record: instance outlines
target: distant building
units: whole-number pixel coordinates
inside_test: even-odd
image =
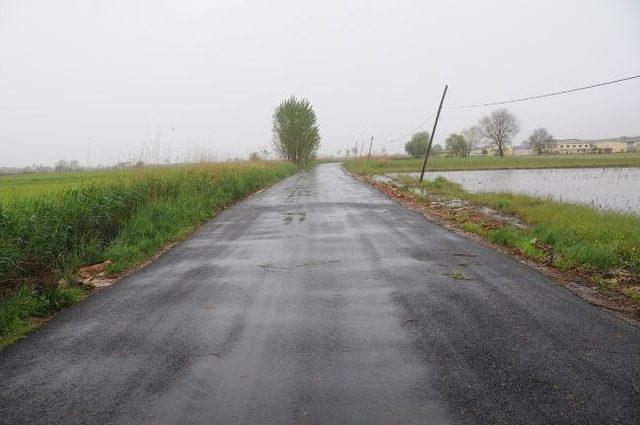
[[[594,146],[591,142],[585,141],[578,139],[563,139],[561,140],[555,140],[545,151],[545,153],[562,154],[570,154],[593,153]]]
[[[497,147],[493,145],[482,145],[484,146],[479,146],[471,149],[470,156],[499,156],[499,151]],[[503,151],[504,156],[509,156],[514,155],[514,149],[518,148],[520,147],[516,147],[504,146]]]
[[[482,156],[487,155],[488,152],[487,147],[483,146],[479,146],[477,147],[473,147],[470,151],[470,156]]]
[[[506,156],[524,156],[535,155],[535,152],[528,148],[523,146],[506,146],[502,148],[502,153]],[[469,154],[469,156],[496,156],[500,155],[500,152],[496,146],[490,145],[486,145],[473,148]]]
[[[638,141],[638,137],[621,137],[619,138],[586,140],[576,139],[567,139],[557,140],[544,152],[551,154],[579,154],[592,153],[596,154],[601,153],[622,153],[635,152]]]
[[[628,137],[624,136],[619,138],[585,140],[577,139],[568,139],[556,140],[542,153],[547,154],[594,154],[619,153],[640,152],[640,136]],[[503,148],[504,156],[527,156],[536,155],[535,151],[523,145],[518,146],[508,146]],[[495,146],[491,145],[483,145],[471,149],[470,156],[499,156],[499,151]]]

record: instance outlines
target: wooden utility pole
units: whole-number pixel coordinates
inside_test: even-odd
[[[423,180],[427,162],[431,148],[437,126],[442,107],[447,91],[449,85],[445,85],[445,87],[442,96],[434,123],[429,142],[425,156],[419,181],[421,183]]]
[[[369,150],[367,159],[371,157],[371,153],[373,141],[373,135],[371,138]]]

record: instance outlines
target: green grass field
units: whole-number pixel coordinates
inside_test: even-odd
[[[431,157],[428,162],[427,169],[435,171],[456,170],[505,169],[563,168],[586,168],[609,167],[640,167],[640,153],[629,153],[628,154],[574,155],[534,156],[478,157],[455,158],[437,157]],[[380,174],[391,172],[411,172],[420,171],[423,163],[422,159],[396,159],[383,157],[368,159],[348,160],[344,162],[345,168],[352,172],[363,175]]]
[[[34,317],[43,317],[80,299],[83,291],[79,288],[56,282],[71,275],[77,268],[110,259],[109,273],[115,274],[141,263],[168,244],[181,239],[199,225],[230,204],[295,172],[295,166],[283,163],[246,162],[242,163],[208,163],[170,167],[152,167],[129,170],[10,176],[2,177],[2,196],[0,204],[0,347],[19,338],[35,326]]]
[[[70,189],[93,182],[98,182],[113,181],[124,178],[127,178],[136,173],[140,174],[147,171],[143,169],[139,170],[96,170],[76,172],[44,173],[38,173],[20,174],[0,176],[0,201],[6,201],[12,198],[40,197],[54,195],[68,189]]]

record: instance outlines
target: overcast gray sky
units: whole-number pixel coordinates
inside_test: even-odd
[[[407,132],[435,111],[444,83],[451,85],[446,105],[494,101],[574,87],[640,73],[640,0],[436,1],[176,1],[0,0],[0,166],[19,166],[34,163],[50,164],[62,158],[86,162],[90,150],[92,164],[109,163],[137,155],[149,140],[159,140],[162,156],[177,156],[204,148],[222,157],[243,155],[271,144],[271,112],[282,99],[292,94],[309,99],[316,108],[323,139],[322,153],[334,153],[365,137],[375,136],[374,150],[401,151],[402,143],[382,143]],[[556,138],[640,135],[640,78],[629,82],[553,98],[508,106],[523,122],[517,142],[523,141],[534,127],[545,126]],[[444,111],[436,141],[473,123],[492,108]]]

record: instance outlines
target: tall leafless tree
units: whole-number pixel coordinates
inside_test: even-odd
[[[478,123],[482,136],[488,140],[492,144],[497,147],[500,157],[504,156],[504,148],[510,144],[513,137],[519,132],[520,128],[519,121],[515,115],[511,113],[508,109],[503,108],[494,111],[490,114],[480,119]]]

